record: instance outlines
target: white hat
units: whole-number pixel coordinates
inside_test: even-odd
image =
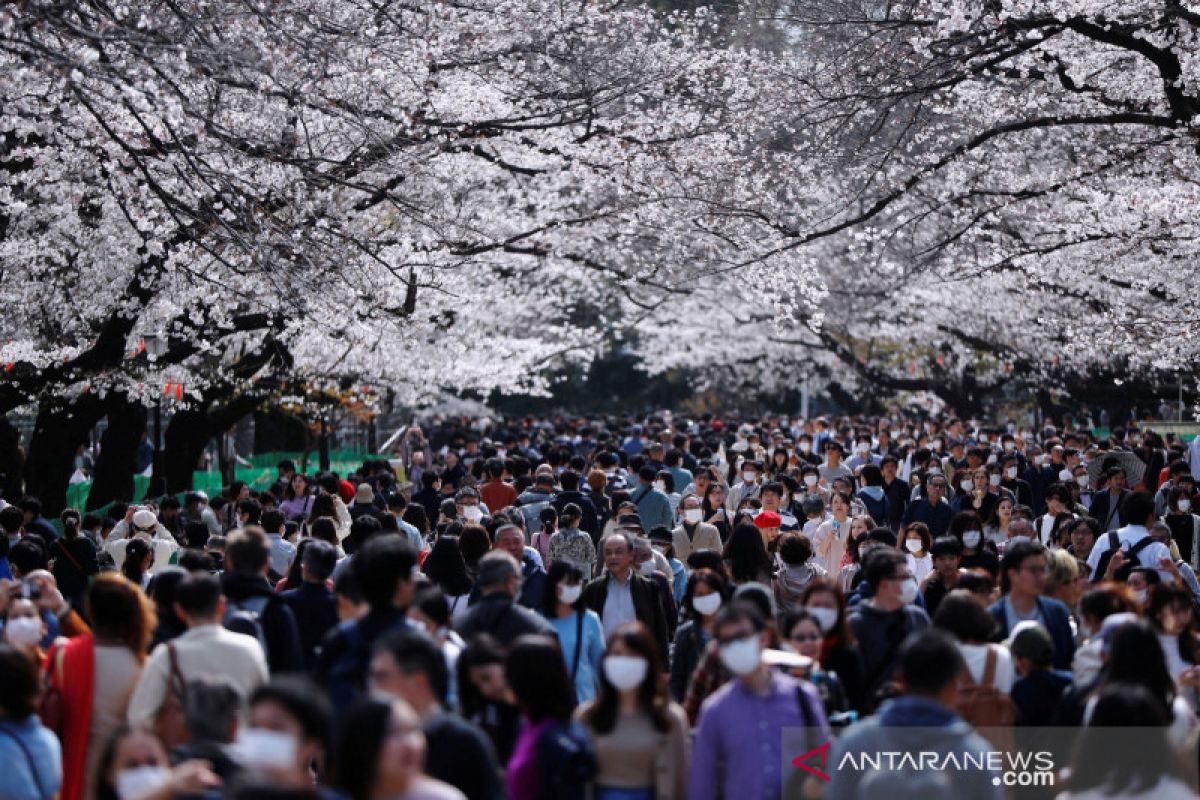
[[[156,516],[152,511],[145,509],[141,509],[134,513],[132,520],[132,524],[135,529],[140,532],[148,532],[153,533],[157,526],[158,521]]]

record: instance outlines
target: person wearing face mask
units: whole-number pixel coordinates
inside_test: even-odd
[[[811,666],[804,669],[794,670],[792,674],[809,682],[818,690],[827,717],[831,720],[849,709],[847,697],[837,675],[823,668],[821,662],[823,634],[820,622],[814,614],[802,609],[784,614],[781,626],[781,635],[784,648],[812,660]]]
[[[1020,460],[1015,453],[1007,453],[1000,460],[1001,487],[1015,497],[1019,505],[1033,506],[1033,495],[1030,483],[1019,477],[1020,467]]]
[[[611,635],[600,673],[600,691],[597,697],[576,709],[574,718],[587,732],[596,755],[597,770],[593,792],[596,800],[681,800],[685,797],[689,755],[689,739],[687,721],[682,708],[668,698],[657,679],[659,672],[657,648],[646,628],[639,623],[628,623]]]
[[[758,497],[761,489],[759,481],[761,470],[757,462],[747,459],[742,465],[740,474],[741,480],[731,485],[728,491],[725,501],[725,507],[729,512],[734,513],[739,509],[745,500]]]
[[[251,765],[267,773],[275,784],[287,788],[304,789],[324,786],[327,778],[326,765],[333,725],[332,711],[323,695],[309,680],[296,676],[281,676],[258,688],[248,701],[247,730],[256,732],[243,740],[262,743],[258,753],[249,759]]]
[[[905,557],[910,571],[920,585],[933,570],[933,563],[929,551],[931,544],[931,537],[928,527],[918,521],[905,527],[903,545],[906,552]]]
[[[1145,618],[1156,633],[1165,658],[1168,671],[1179,687],[1181,695],[1188,701],[1194,712],[1200,707],[1200,665],[1200,640],[1196,633],[1196,624],[1193,618],[1193,598],[1186,589],[1172,584],[1161,584],[1152,588],[1145,609]]]
[[[918,585],[908,566],[905,555],[895,550],[875,548],[866,556],[863,570],[864,582],[869,588],[872,597],[859,603],[850,613],[849,622],[859,646],[864,665],[864,690],[861,707],[864,712],[871,712],[880,700],[889,693],[900,645],[909,634],[925,629],[931,624],[925,611],[913,604],[918,594]]]
[[[689,576],[681,607],[681,612],[685,621],[679,627],[676,633],[672,653],[668,686],[672,698],[677,702],[683,701],[690,679],[712,638],[713,628],[717,613],[725,602],[729,594],[728,585],[721,575],[709,569],[697,569]]]
[[[220,788],[220,778],[202,761],[186,761],[172,768],[162,742],[146,729],[134,727],[119,729],[105,745],[94,795],[97,800],[173,800]]]
[[[568,672],[574,686],[577,700],[580,704],[595,697],[598,676],[605,646],[603,628],[599,615],[583,605],[582,596],[586,574],[577,566],[569,562],[559,561],[553,563],[548,574],[541,612],[557,633]]]
[[[685,562],[693,550],[711,549],[720,551],[722,542],[718,528],[703,521],[704,513],[700,499],[694,495],[690,495],[681,501],[681,524],[672,531],[672,541],[676,557]]]
[[[688,790],[689,800],[743,797],[759,800],[779,800],[782,793],[782,731],[786,728],[803,728],[804,742],[811,748],[829,740],[830,731],[821,698],[811,683],[803,682],[770,667],[762,656],[768,641],[764,619],[756,607],[739,600],[721,611],[713,628],[721,663],[735,677],[706,699],[701,708],[694,742]]]
[[[39,679],[37,665],[26,653],[9,644],[0,644],[0,754],[4,768],[0,775],[0,796],[14,800],[52,800],[57,797],[62,784],[61,749],[56,736],[42,725],[36,711],[39,694]]]
[[[1186,483],[1182,482],[1168,491],[1167,496],[1167,512],[1161,519],[1170,531],[1170,538],[1178,548],[1181,558],[1195,569],[1200,563],[1200,516],[1192,512],[1190,481]]]

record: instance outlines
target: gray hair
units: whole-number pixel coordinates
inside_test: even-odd
[[[1032,539],[1035,538],[1035,532],[1033,524],[1029,521],[1022,518],[1018,518],[1010,520],[1009,527],[1009,537],[1022,536],[1026,536]]]
[[[479,584],[482,589],[492,588],[503,585],[512,577],[521,577],[521,571],[520,566],[512,555],[502,550],[492,550],[485,554],[479,561]]]
[[[184,703],[185,724],[195,739],[226,744],[230,743],[234,725],[241,710],[242,699],[237,687],[229,678],[214,675],[189,680],[186,684]]]

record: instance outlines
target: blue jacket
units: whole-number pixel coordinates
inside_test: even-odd
[[[1052,598],[1038,597],[1036,601],[1042,622],[1049,632],[1054,644],[1054,655],[1053,664],[1057,669],[1070,670],[1075,650],[1075,643],[1071,631],[1069,611],[1065,604]],[[987,609],[997,624],[993,641],[1002,641],[1008,638],[1009,632],[1004,606],[1006,597],[1003,597]]]
[[[642,484],[631,493],[631,500],[637,505],[640,519],[644,530],[648,532],[654,527],[661,526],[669,529],[674,527],[673,520],[673,514],[669,500],[665,494],[656,490],[650,484]]]

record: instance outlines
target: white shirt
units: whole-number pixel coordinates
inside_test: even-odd
[[[1139,566],[1157,568],[1160,559],[1165,558],[1170,559],[1170,549],[1160,542],[1154,542],[1143,549],[1136,555]],[[1142,525],[1128,525],[1116,531],[1120,545],[1127,550],[1149,535],[1148,529]],[[1094,581],[1101,556],[1109,550],[1109,535],[1105,534],[1097,539],[1088,559],[1088,565],[1091,571],[1091,577]],[[1170,571],[1158,570],[1162,581],[1168,583],[1174,581]]]
[[[995,687],[1005,694],[1009,694],[1015,679],[1015,670],[1009,650],[1005,647],[993,645],[960,644],[959,649],[964,661],[973,680],[978,684],[982,683],[989,648],[994,650],[997,655],[993,682]]]
[[[179,670],[185,682],[196,677],[218,675],[230,679],[244,700],[257,688],[268,680],[268,670],[264,654],[258,640],[248,635],[233,632],[216,623],[193,627],[172,641],[177,655]],[[127,718],[130,726],[152,726],[165,699],[170,673],[170,662],[167,643],[156,646],[145,665],[127,709]]]
[[[918,584],[926,578],[933,570],[933,564],[931,555],[927,552],[925,556],[919,558],[913,554],[906,552],[905,556],[907,564]]]

